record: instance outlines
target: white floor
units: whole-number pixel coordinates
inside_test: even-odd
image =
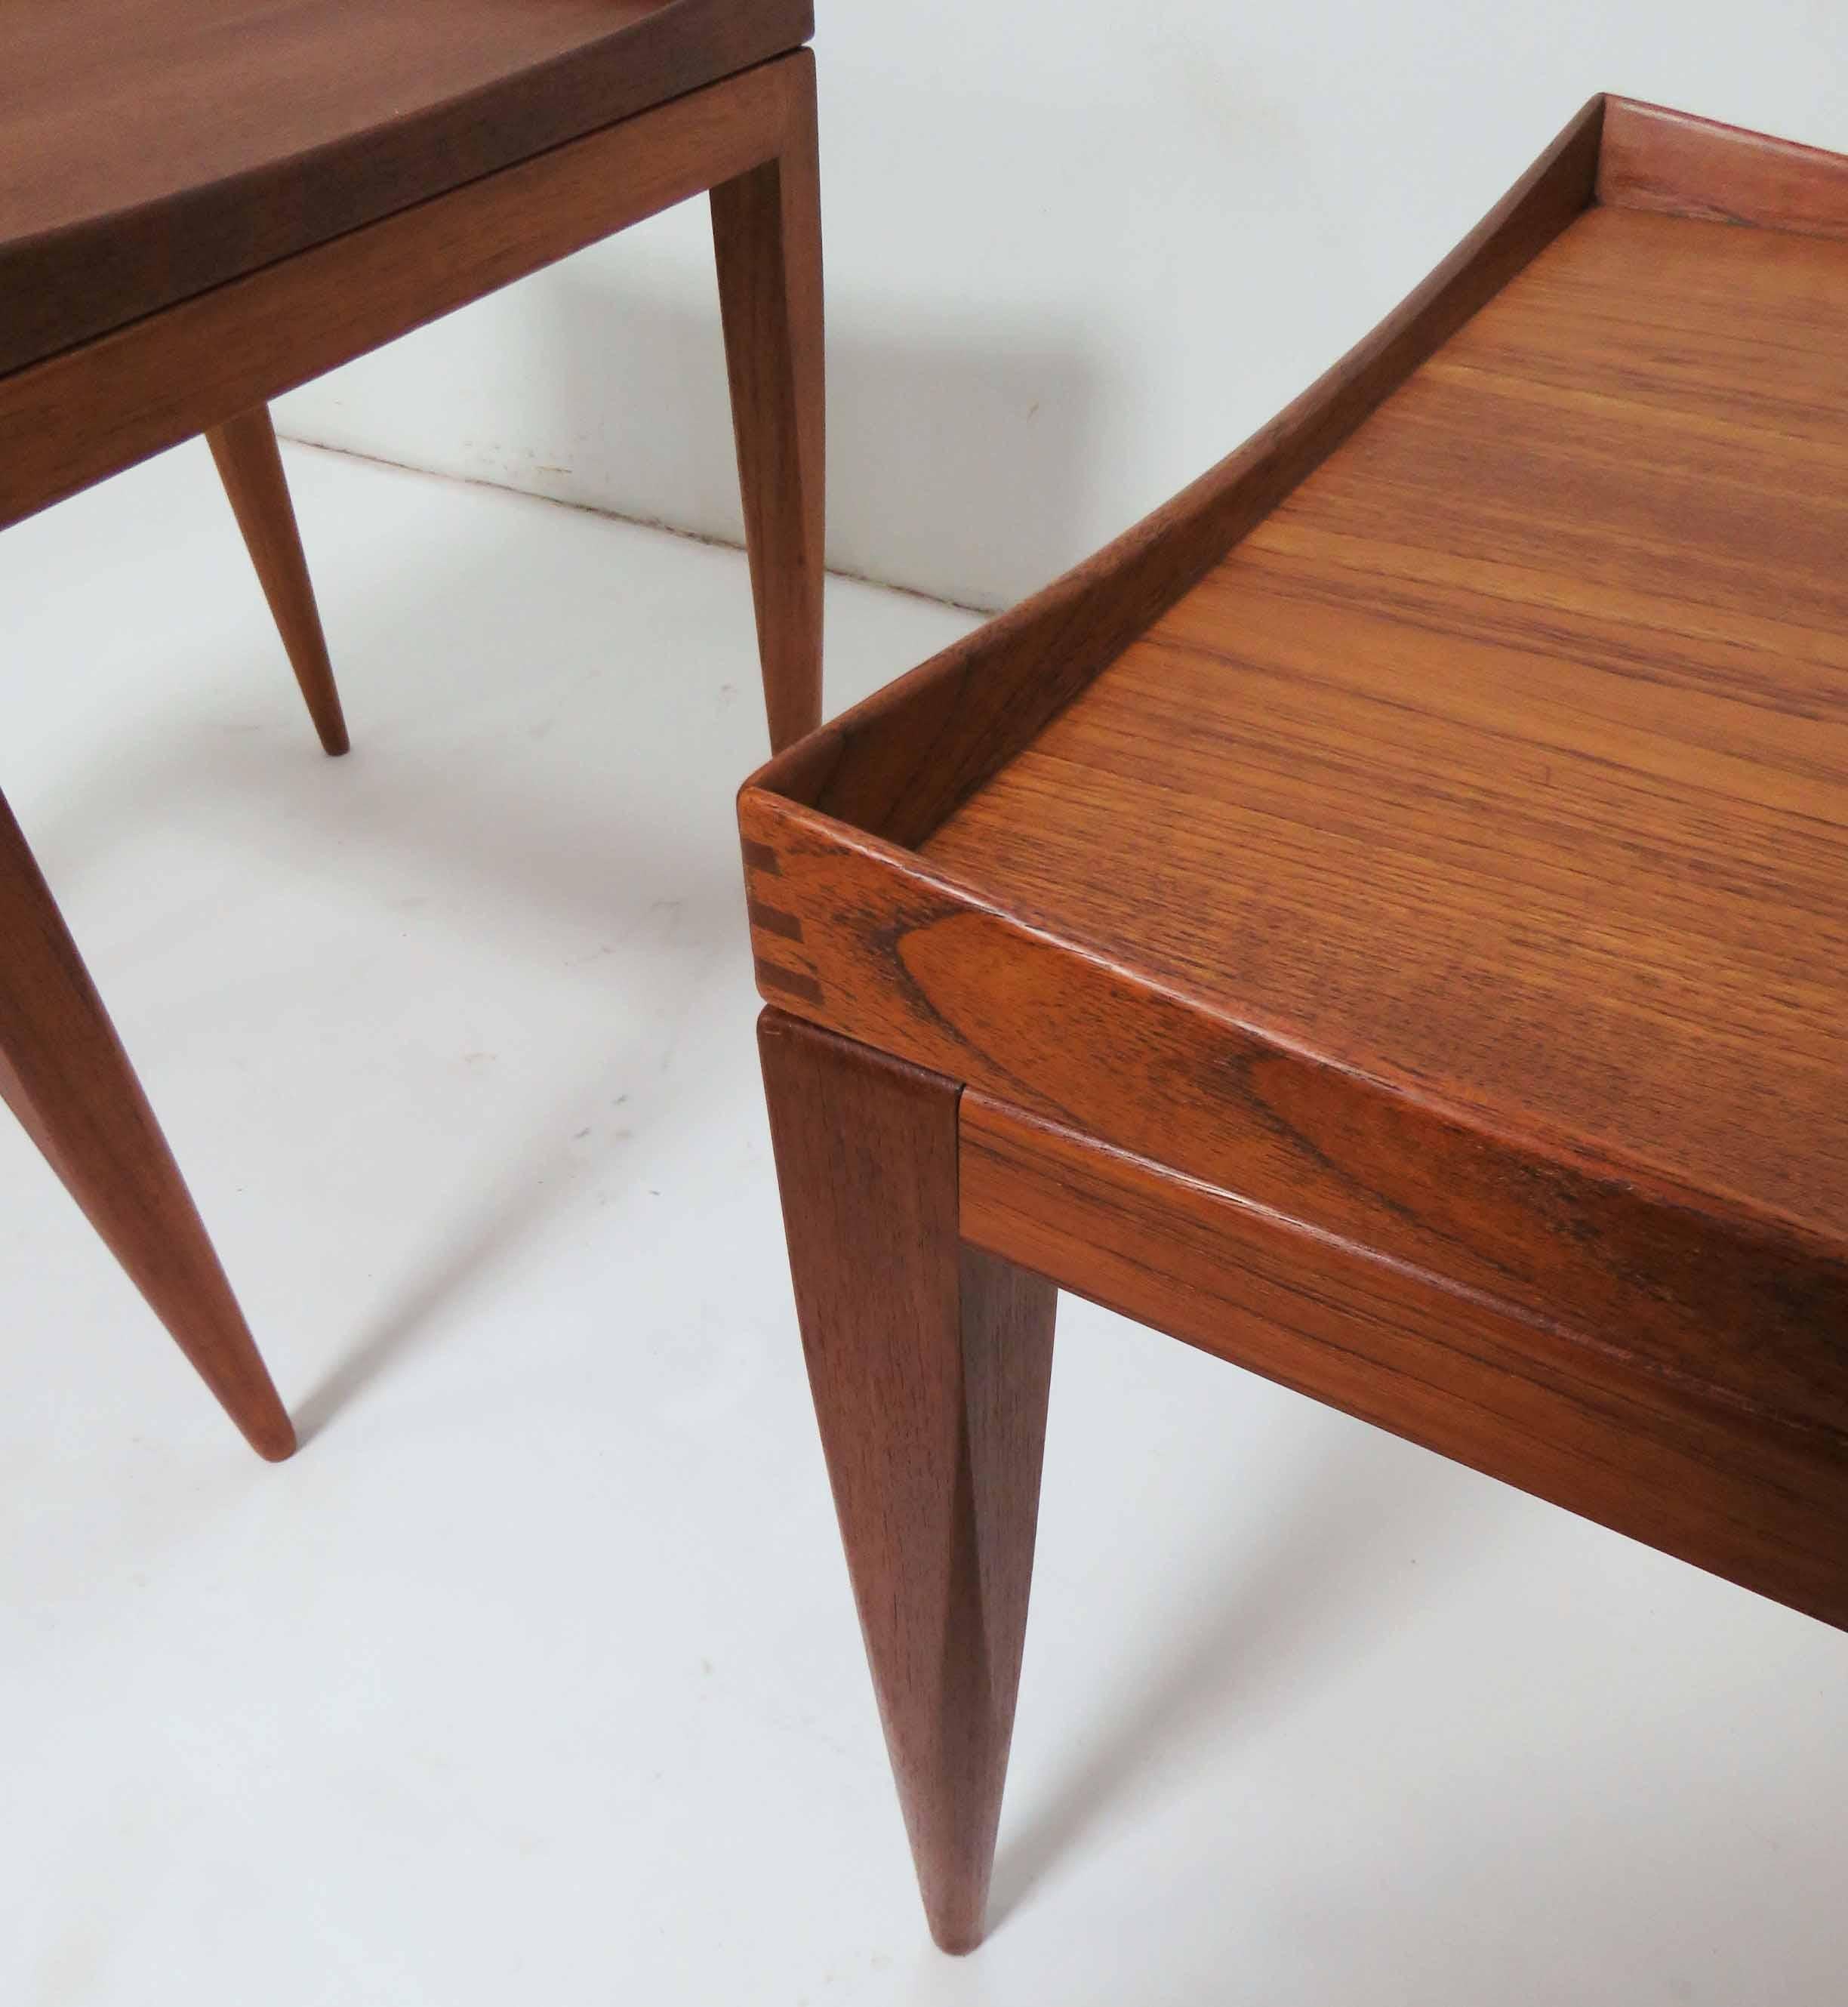
[[[1317,2003],[1317,2007],[1520,2007],[1532,2002],[1840,2007],[1848,1982],[1848,1638],[1069,1300],[1063,1310],[1033,1618],[990,1945],[963,1963],[929,1947],[911,1885],[802,1381],[759,1091],[731,795],[763,751],[745,573],[738,556],[553,506],[299,451],[289,461],[358,750],[340,764],[318,755],[201,446],[192,447],[0,538],[0,780],[35,844],[152,1094],[307,1442],[280,1469],[245,1452],[16,1130],[0,1127],[0,1999],[12,2007],[509,2007],[509,2003]],[[921,658],[965,624],[947,608],[845,584],[831,598],[831,698],[843,703]]]

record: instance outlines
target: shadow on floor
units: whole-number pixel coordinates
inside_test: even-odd
[[[1402,1449],[1388,1438],[1353,1434],[1338,1459],[1305,1471],[1300,1494],[1271,1508],[1271,1539],[1250,1568],[1227,1567],[1211,1554],[1194,1557],[1190,1623],[1165,1635],[1146,1685],[1132,1705],[1112,1712],[1059,1786],[1010,1831],[1005,1820],[991,1901],[990,1931],[1000,1928],[1062,1859],[1081,1850],[1141,1779],[1159,1773],[1192,1748],[1222,1736],[1232,1720],[1255,1727],[1268,1712],[1314,1688],[1321,1667],[1363,1658],[1389,1610],[1404,1603],[1397,1563],[1415,1540],[1422,1555],[1455,1545],[1464,1531],[1444,1468],[1434,1461],[1429,1491],[1408,1484]],[[1222,1523],[1236,1528],[1263,1505],[1244,1484],[1233,1490]]]

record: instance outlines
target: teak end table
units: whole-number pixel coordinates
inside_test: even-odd
[[[17,0],[0,12],[0,529],[196,434],[207,438],[324,749],[344,753],[348,736],[267,407],[272,397],[681,201],[707,193],[765,699],[772,747],[796,741],[821,718],[824,453],[822,264],[811,0]],[[0,1099],[11,1109],[252,1446],[272,1460],[291,1454],[297,1437],[150,1106],[20,828],[0,797]]]
[[[932,1931],[951,1950],[979,1940],[1025,1633],[1056,1287],[1067,1288],[1825,1621],[1848,1626],[1848,160],[1616,97],[1595,99],[1484,224],[1381,327],[1250,443],[1095,559],[771,762],[740,796],[766,1078],[803,1343],[866,1644]]]

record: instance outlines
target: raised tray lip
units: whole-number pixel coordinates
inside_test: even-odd
[[[1636,99],[1601,92],[1590,98],[1508,193],[1405,299],[1293,401],[1228,456],[1085,561],[772,757],[739,789],[776,795],[913,849],[1267,515],[1408,376],[1579,215],[1596,206],[1848,239],[1848,157]]]

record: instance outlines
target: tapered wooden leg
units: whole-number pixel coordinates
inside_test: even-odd
[[[271,1461],[287,1457],[295,1447],[294,1434],[139,1085],[9,807],[0,798],[0,1093],[72,1194],[253,1448]]]
[[[824,529],[824,392],[822,264],[813,56],[802,51],[802,80],[785,150],[778,159],[712,189],[711,202],[736,446],[771,741],[778,750],[820,723]]]
[[[323,749],[331,756],[346,753],[350,743],[268,407],[261,404],[208,431],[206,436]]]
[[[1056,1302],[1052,1284],[961,1243],[958,1227],[958,1086],[771,1011],[760,1020],[760,1039],[802,1342],[843,1539],[891,1759],[933,1936],[946,1951],[965,1952],[980,1942],[1015,1705],[1028,1609]]]

